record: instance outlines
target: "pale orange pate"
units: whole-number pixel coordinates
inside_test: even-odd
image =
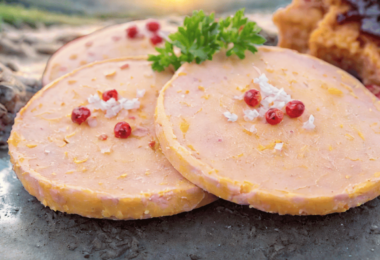
[[[116,58],[147,55],[156,53],[155,48],[163,46],[163,42],[156,45],[152,44],[151,37],[156,34],[166,37],[169,33],[176,31],[176,27],[163,20],[159,22],[160,26],[159,30],[154,33],[149,31],[146,27],[147,23],[153,20],[140,20],[106,27],[91,34],[72,41],[65,45],[52,56],[47,64],[42,80],[44,85],[48,84],[59,77],[64,75],[84,65],[97,61]],[[128,28],[137,27],[137,33],[131,39],[128,35]]]
[[[257,54],[246,53],[246,58],[241,60],[236,57],[225,57],[224,52],[214,56],[212,61],[207,61],[199,65],[194,63],[183,65],[161,91],[158,99],[156,111],[156,132],[164,154],[177,170],[190,181],[209,192],[229,201],[250,206],[267,212],[296,215],[321,215],[348,210],[380,195],[380,101],[365,88],[359,81],[340,69],[318,59],[289,50],[272,47],[260,47]],[[284,93],[305,104],[305,112],[299,118],[291,118],[285,115],[283,121],[276,125],[269,125],[262,116],[257,117],[246,110],[252,110],[240,96],[250,89],[260,89],[259,82],[267,77],[272,85],[288,99]]]
[[[98,62],[81,68],[58,79],[36,94],[17,116],[9,141],[9,153],[16,173],[26,190],[44,204],[54,210],[96,218],[125,219],[141,219],[171,215],[194,209],[214,201],[215,197],[205,192],[182,177],[171,165],[162,153],[154,132],[154,111],[158,92],[173,74],[168,71],[159,73],[152,71],[150,62],[139,58],[122,58],[113,60]],[[110,116],[100,110],[91,109],[91,117],[81,125],[71,122],[71,112],[78,106],[91,107],[90,98],[111,89],[117,90],[121,98],[138,101],[138,107],[122,111]],[[132,128],[132,134],[126,139],[115,138],[114,125],[121,121],[128,122]]]

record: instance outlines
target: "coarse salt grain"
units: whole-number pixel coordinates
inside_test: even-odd
[[[109,147],[101,149],[101,153],[106,154],[106,153],[110,153],[111,152],[111,148]]]
[[[88,101],[91,105],[90,107],[96,110],[102,108],[101,103],[102,99],[101,101],[100,97],[96,94],[92,95],[89,95],[91,96],[87,99]]]
[[[283,147],[283,143],[276,143],[274,149],[280,151],[281,151]]]
[[[139,102],[138,98],[133,98],[135,99],[130,100],[123,98],[120,101],[120,103],[123,107],[124,109],[129,110],[134,109],[138,109],[140,106],[140,100]]]
[[[244,112],[244,119],[247,121],[251,121],[260,116],[259,112],[258,111],[254,109],[255,110],[248,110],[250,109],[242,111]]]
[[[101,110],[105,111],[106,110],[118,105],[120,104],[114,99],[116,98],[110,98],[109,100],[105,101],[101,100],[100,105],[101,103]]]
[[[281,101],[275,101],[271,107],[270,105],[270,108],[274,108],[281,109],[285,107],[286,103]]]
[[[106,114],[105,117],[107,118],[111,118],[115,116],[121,111],[122,107],[121,103],[111,107],[106,110]]]
[[[48,150],[43,151],[47,154],[49,154],[51,152]]]
[[[139,98],[141,98],[145,95],[146,91],[145,89],[139,90],[138,88],[136,92],[137,92],[137,93],[136,97]]]
[[[137,98],[135,98],[131,100],[125,99],[127,98],[122,98],[118,101],[115,100],[115,98],[110,98],[109,100],[105,101],[101,100],[99,96],[96,94],[92,95],[87,99],[90,104],[89,103],[89,108],[93,110],[101,110],[106,112],[105,118],[111,118],[116,116],[123,108],[126,110],[136,109],[140,108],[140,104],[139,97],[143,97],[146,91],[145,89],[142,90],[137,90]],[[128,115],[128,111],[127,111],[123,113],[123,117],[126,117]],[[91,124],[90,121],[89,124]]]
[[[88,118],[87,121],[89,126],[92,127],[96,127],[97,125],[97,119],[94,117],[90,117],[92,118]]]
[[[266,111],[259,111],[261,117],[262,116],[269,108],[273,108],[282,109],[290,100],[291,102],[291,96],[286,93],[283,88],[279,89],[268,83],[268,79],[265,74],[261,74],[259,77],[254,79],[254,83],[258,84],[260,86],[260,90],[263,97],[263,100],[261,101],[261,105]]]
[[[257,129],[256,129],[255,125],[252,125],[249,130],[249,132],[254,133],[254,134],[257,133]]]
[[[259,116],[261,117],[265,117],[265,115],[268,109],[264,108],[265,107],[260,107],[258,111],[259,112]]]
[[[228,111],[223,113],[223,115],[229,120],[227,121],[233,122],[237,121],[238,117],[237,115],[232,113]]]
[[[313,115],[310,115],[309,119],[303,124],[303,128],[305,128],[307,130],[313,130],[315,128],[314,121],[315,119]]]
[[[239,100],[243,100],[244,98],[244,94],[240,95],[237,95],[233,97],[234,99]]]

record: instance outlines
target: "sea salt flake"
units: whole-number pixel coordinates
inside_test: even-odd
[[[281,109],[285,107],[286,103],[282,101],[275,101],[271,107],[272,108],[276,108],[281,110]]]
[[[239,100],[243,100],[244,98],[244,94],[240,95],[237,95],[233,97],[234,99]]]
[[[117,115],[121,110],[123,108],[121,104],[117,104],[117,105],[110,107],[106,110],[106,114],[105,117],[107,118],[111,118]]]
[[[108,108],[110,108],[119,104],[115,99],[116,98],[111,98],[105,102],[103,101],[105,103],[105,107]]]
[[[285,92],[283,88],[279,89],[268,83],[268,79],[265,74],[261,74],[259,77],[254,79],[254,83],[258,84],[260,88],[261,94],[263,98],[259,111],[260,116],[264,116],[267,111],[271,108],[275,108],[280,109],[284,108],[287,103],[292,100],[290,95],[289,95]]]
[[[88,125],[91,127],[96,127],[97,125],[97,119],[95,117],[91,117],[87,119]]]
[[[251,121],[260,116],[259,112],[255,109],[253,110],[249,110],[250,109],[242,111],[244,112],[244,119],[247,121]]]
[[[109,147],[101,149],[101,153],[105,154],[110,153],[111,153],[111,147]]]
[[[281,151],[283,147],[283,143],[276,143],[274,149],[280,151]]]
[[[262,74],[257,78],[254,79],[254,83],[259,84],[260,86],[265,84],[268,83],[268,79],[264,73]]]
[[[314,123],[314,119],[315,119],[313,115],[310,115],[309,119],[303,124],[303,128],[305,128],[307,130],[313,130],[315,127]]]
[[[223,115],[229,120],[227,121],[233,122],[237,121],[238,117],[237,115],[232,113],[228,111],[223,113]]]
[[[254,133],[254,134],[257,133],[257,129],[256,129],[255,125],[252,125],[249,130],[249,132]]]
[[[96,103],[91,103],[90,106],[92,109],[94,106],[94,104],[96,104],[97,108],[95,109],[99,109],[103,111],[106,111],[106,113],[105,117],[107,118],[111,118],[117,115],[123,107],[120,103],[113,98],[112,98],[107,101],[100,100],[99,96],[99,101],[96,101]],[[93,96],[91,97],[91,101],[98,100]],[[90,98],[88,100],[90,103]]]
[[[260,107],[258,111],[259,112],[259,116],[261,117],[265,117],[265,115],[268,109],[264,107]]]
[[[273,99],[269,97],[264,99],[261,101],[261,106],[267,110],[269,109],[269,105],[274,101],[271,100]]]
[[[92,95],[89,95],[91,96],[87,99],[90,104],[95,103],[101,101],[100,97],[96,94]]]
[[[146,91],[145,89],[139,90],[138,88],[136,92],[137,92],[137,96],[136,94],[137,98],[141,98],[145,95]]]
[[[140,108],[140,100],[139,102],[138,98],[135,98],[131,100],[125,99],[120,100],[120,104],[121,104],[123,108],[127,110],[136,109]]]
[[[95,110],[102,110],[102,104],[101,106],[102,99],[101,101],[100,97],[96,94],[92,95],[89,95],[91,96],[87,99],[90,105],[89,104],[90,109]]]
[[[112,98],[107,101],[105,101],[101,100],[100,103],[100,109],[104,111],[105,111],[113,107],[118,105],[120,103],[118,102],[113,98]]]
[[[46,153],[44,154],[49,154],[51,152],[48,150],[43,151]]]

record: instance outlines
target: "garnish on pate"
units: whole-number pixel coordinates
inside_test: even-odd
[[[84,107],[76,107],[78,108],[74,108],[71,114],[71,120],[75,123],[79,124],[79,125],[86,121],[91,115],[91,111],[88,108]]]
[[[116,124],[114,128],[114,133],[116,138],[120,138],[124,139],[128,138],[131,134],[132,131],[130,125],[128,123],[124,122],[120,122]]]
[[[244,95],[244,100],[248,106],[254,107],[257,106],[260,102],[261,101],[261,97],[260,92],[254,89],[250,89],[252,90],[248,90]]]
[[[272,125],[276,125],[280,123],[283,120],[284,114],[282,111],[276,108],[271,108],[266,112],[265,117],[267,122]]]
[[[126,29],[127,37],[133,39],[137,36],[138,32],[138,30],[137,26],[133,25],[134,26],[131,26]]]
[[[118,98],[118,94],[117,90],[113,89],[115,90],[110,90],[103,92],[102,97],[102,98],[104,101],[108,101],[109,99],[114,98],[117,102]]]
[[[294,118],[300,117],[304,112],[305,108],[305,104],[304,106],[303,102],[297,100],[293,100],[289,102],[288,102],[286,106],[286,112],[289,117]]]
[[[162,71],[169,66],[173,66],[176,71],[183,63],[189,63],[194,61],[199,64],[207,60],[212,60],[215,53],[224,48],[228,49],[225,53],[227,56],[236,55],[241,59],[245,59],[245,51],[247,50],[253,53],[257,51],[256,45],[264,44],[265,39],[258,34],[261,30],[254,21],[250,21],[244,15],[244,8],[236,12],[234,16],[221,19],[216,23],[214,14],[207,15],[202,11],[194,11],[192,16],[185,18],[183,26],[179,27],[177,32],[173,33],[168,36],[168,40],[163,48],[156,48],[158,55],[150,54],[148,60],[153,61],[152,68],[157,71]],[[179,56],[174,51],[174,46],[180,50]]]

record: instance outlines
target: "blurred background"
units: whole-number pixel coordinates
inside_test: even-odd
[[[48,60],[52,54],[65,44],[72,40],[113,24],[126,22],[131,20],[152,17],[170,22],[174,24],[180,24],[184,15],[191,14],[193,10],[202,9],[207,12],[215,12],[217,16],[226,16],[241,8],[246,8],[246,15],[251,19],[257,22],[263,29],[263,33],[269,44],[273,45],[277,42],[276,29],[271,18],[274,11],[278,8],[287,5],[292,0],[0,0],[0,84],[5,76],[1,76],[1,66],[6,66],[17,79],[34,90],[41,88],[41,76]]]
[[[226,16],[241,8],[246,8],[246,13],[265,30],[274,33],[276,29],[271,20],[271,14],[278,8],[286,5],[292,0],[0,0],[0,62],[7,65],[13,70],[20,73],[25,73],[34,77],[38,78],[42,72],[48,57],[61,46],[69,41],[111,24],[120,23],[135,19],[143,19],[149,17],[155,17],[159,19],[175,19],[191,13],[195,10],[203,9],[207,12],[214,12],[219,16]],[[29,61],[33,61],[33,66],[30,66]]]
[[[40,10],[46,12],[46,15],[53,13],[90,18],[142,18],[148,16],[157,16],[177,14],[182,15],[187,14],[196,9],[202,9],[206,11],[214,11],[218,13],[230,12],[245,7],[248,12],[270,12],[281,6],[285,6],[291,0],[4,0],[0,1],[0,16],[7,21],[11,19],[18,20],[17,13],[29,10],[35,11]],[[39,17],[43,20],[49,20]],[[38,15],[42,15],[41,11]],[[34,19],[38,20],[38,16]]]

